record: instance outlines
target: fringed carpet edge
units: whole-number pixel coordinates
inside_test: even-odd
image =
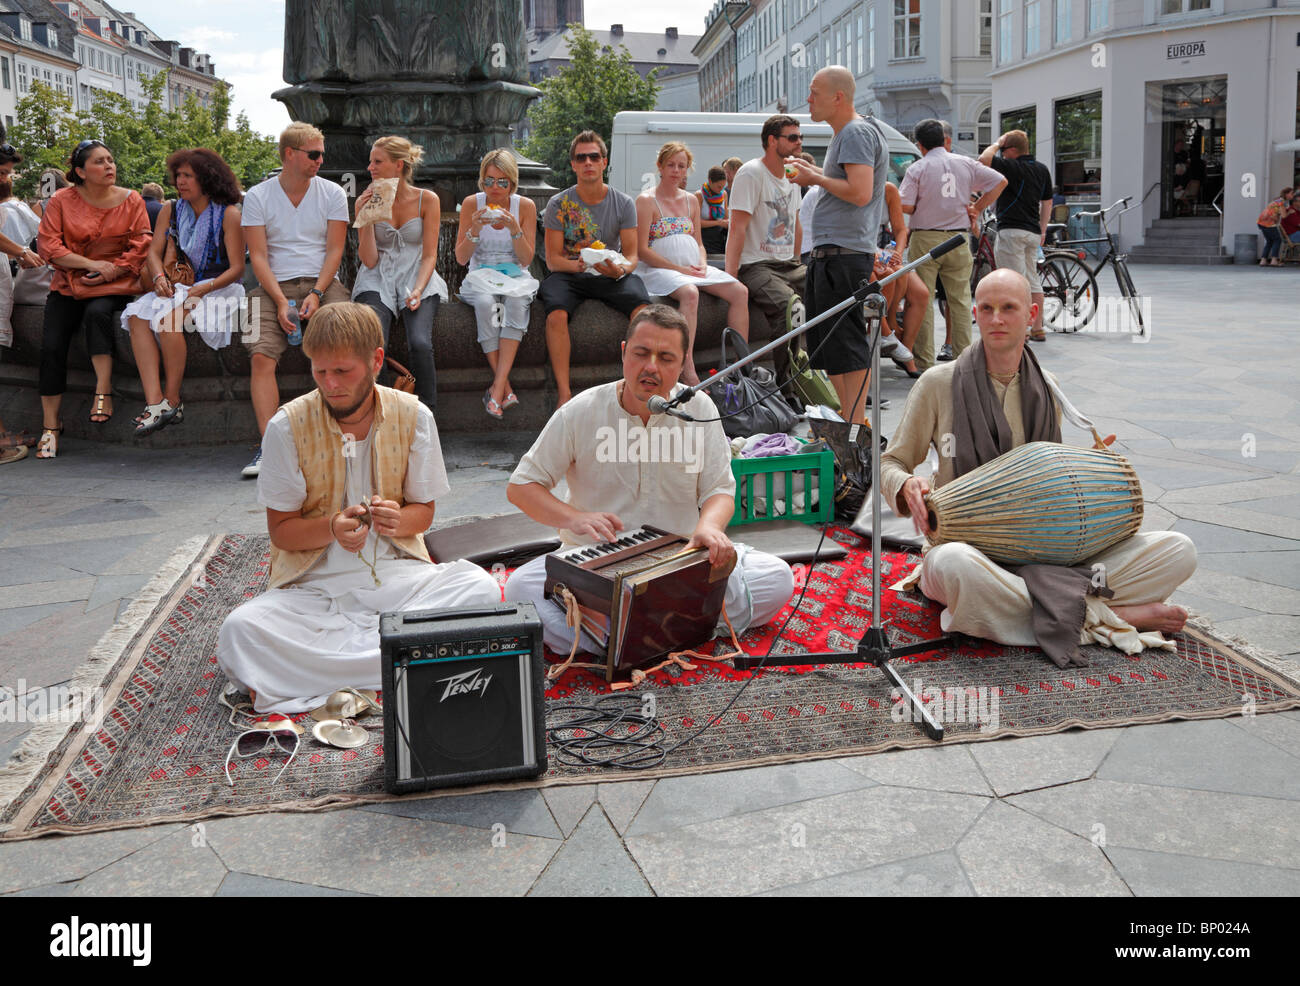
[[[89,694],[100,690],[104,693],[101,708],[110,708],[120,692],[126,673],[135,665],[126,659],[135,650],[145,630],[171,611],[174,598],[184,587],[184,574],[189,571],[201,571],[206,559],[224,539],[224,534],[188,538],[172,554],[129,605],[122,617],[105,632],[73,675],[69,688],[71,694]],[[57,709],[35,724],[20,747],[0,769],[0,817],[63,750],[61,760],[70,762],[77,754],[76,744],[71,742],[75,733],[92,731],[92,727],[80,720],[59,721]],[[5,838],[4,833],[26,823],[25,812],[20,812],[12,821],[0,829],[0,841]],[[47,779],[51,787],[62,774],[67,764],[60,764],[62,769],[50,771]],[[44,803],[33,795],[28,797],[29,806]]]

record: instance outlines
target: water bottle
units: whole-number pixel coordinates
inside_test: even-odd
[[[288,318],[293,327],[292,331],[287,334],[287,340],[290,345],[297,346],[301,344],[302,340],[302,332],[300,315],[298,311],[296,301],[291,299],[288,303],[289,309]]]

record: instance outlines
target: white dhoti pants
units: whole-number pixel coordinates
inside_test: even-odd
[[[330,694],[342,688],[377,689],[381,687],[379,613],[500,603],[500,586],[485,570],[465,560],[436,565],[412,559],[397,559],[381,563],[378,570],[383,585],[375,587],[370,572],[362,568],[357,584],[334,594],[312,585],[310,578],[283,588],[270,590],[234,610],[220,628],[217,661],[233,684],[256,695],[255,707],[258,712],[295,713],[319,708]]]
[[[965,543],[948,543],[931,548],[923,557],[918,586],[927,597],[945,605],[939,621],[944,632],[954,631],[1012,646],[1037,646],[1032,625],[1032,601],[1024,581],[988,558],[985,554]],[[1140,632],[1114,613],[1112,607],[1162,602],[1196,570],[1196,550],[1188,536],[1176,532],[1140,533],[1096,555],[1085,563],[1097,569],[1115,595],[1108,600],[1095,596],[1087,596],[1085,623],[1080,635],[1080,643],[1117,647],[1126,653],[1136,653],[1148,647],[1174,647],[1157,632]]]
[[[753,626],[760,626],[771,620],[792,597],[794,584],[790,565],[774,555],[754,550],[743,544],[736,544],[737,562],[728,579],[724,602],[727,615],[738,634]],[[512,573],[505,587],[506,602],[533,602],[543,623],[544,641],[553,652],[567,655],[572,646],[573,632],[566,624],[564,609],[555,602],[544,597],[545,555],[527,563]],[[600,653],[586,636],[580,636],[580,649],[592,653]],[[719,618],[716,631],[726,633],[726,622]]]

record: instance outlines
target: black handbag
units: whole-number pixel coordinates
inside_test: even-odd
[[[728,437],[747,437],[761,433],[786,433],[798,422],[799,415],[781,395],[773,371],[755,364],[749,364],[706,388],[707,392],[719,411],[724,431]],[[749,354],[747,342],[731,328],[725,328],[722,337],[720,370]],[[729,359],[729,349],[734,351]]]

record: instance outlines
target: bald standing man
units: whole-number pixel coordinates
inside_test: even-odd
[[[900,516],[912,516],[918,532],[928,535],[926,495],[983,463],[975,450],[984,435],[1001,435],[1002,446],[984,462],[1030,441],[1061,441],[1059,408],[1043,379],[1044,373],[1025,343],[1035,312],[1027,280],[1017,272],[998,268],[977,285],[973,314],[980,336],[956,361],[927,369],[910,392],[900,425],[881,461],[881,493]],[[1191,540],[1181,533],[1164,531],[1134,535],[1082,563],[1089,572],[1102,572],[1109,595],[1091,593],[1087,576],[1069,590],[1083,593],[1082,621],[1060,637],[1067,645],[1054,650],[1043,638],[1030,585],[1016,571],[997,564],[976,548],[961,542],[927,546],[921,566],[903,582],[905,588],[918,584],[926,596],[944,605],[941,628],[1016,646],[1040,646],[1060,665],[1088,663],[1078,658],[1078,644],[1095,643],[1135,653],[1149,647],[1174,648],[1162,635],[1180,631],[1188,612],[1166,600],[1196,569],[1196,552]],[[929,478],[912,474],[934,448],[938,453],[938,470]],[[975,392],[981,399],[970,401],[963,396]]]
[[[861,117],[854,108],[855,84],[852,73],[843,66],[831,66],[817,71],[810,84],[808,102],[812,121],[829,123],[834,134],[821,169],[794,156],[786,160],[796,171],[790,181],[805,187],[816,186],[824,189],[813,211],[813,231],[804,301],[809,319],[839,304],[871,276],[883,214],[889,158],[886,138],[873,123]],[[836,318],[808,329],[806,343],[813,367],[825,370],[838,396],[846,422],[863,423],[871,353],[861,305],[853,305],[835,330]]]

